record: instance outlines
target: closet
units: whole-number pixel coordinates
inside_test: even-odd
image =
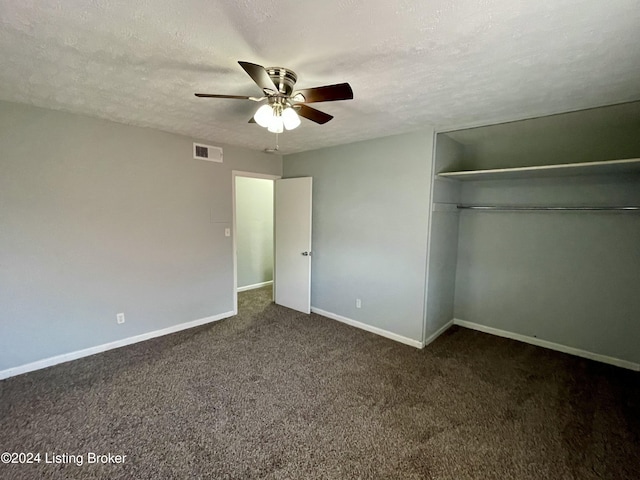
[[[625,104],[436,134],[427,296],[426,344],[452,323],[637,370],[640,364],[640,101]]]

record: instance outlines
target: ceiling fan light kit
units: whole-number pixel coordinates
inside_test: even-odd
[[[267,127],[268,131],[275,133],[283,133],[283,123],[282,116],[277,113],[276,109],[274,109],[273,114],[271,118]]]
[[[283,110],[282,115],[284,126],[287,130],[292,130],[298,127],[302,123],[298,115],[292,107],[288,107]]]
[[[264,127],[268,127],[273,116],[273,110],[270,105],[262,105],[256,112],[253,118],[260,126]]]
[[[284,108],[282,104],[283,103],[275,102],[272,104],[266,104],[261,106],[253,117],[257,124],[268,129],[271,133],[282,133],[283,129],[292,130],[296,128],[300,125],[301,121],[298,115],[292,107],[287,104]]]
[[[240,65],[245,71],[263,91],[264,97],[195,93],[197,97],[238,99],[249,100],[258,102],[267,99],[268,103],[260,106],[250,121],[250,124],[254,122],[274,133],[281,133],[285,130],[293,130],[301,124],[301,116],[319,124],[324,124],[334,117],[308,106],[307,103],[353,99],[353,91],[348,83],[337,84],[300,90],[293,92],[293,88],[297,80],[297,75],[291,70],[280,67],[264,67],[252,63],[240,61]]]

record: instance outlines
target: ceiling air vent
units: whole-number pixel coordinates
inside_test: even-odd
[[[193,146],[193,153],[194,159],[197,159],[222,163],[223,161],[223,149],[219,147],[211,146],[202,144],[194,143]]]

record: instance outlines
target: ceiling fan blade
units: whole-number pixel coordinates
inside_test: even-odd
[[[296,92],[292,95],[292,100],[299,101],[306,103],[322,102],[329,101],[346,100],[353,99],[353,92],[351,86],[347,83],[343,83],[339,84],[331,85],[300,90]],[[299,100],[295,97],[298,95],[302,95],[305,100]]]
[[[316,123],[320,124],[324,124],[331,120],[333,116],[303,104],[295,105],[294,108],[300,116],[304,117]]]
[[[249,100],[256,101],[260,101],[267,97],[263,97],[242,96],[234,95],[211,94],[198,93],[193,94],[197,97],[206,98],[215,98],[234,99]]]
[[[248,62],[239,61],[238,63],[262,90],[266,94],[273,94],[278,92],[278,89],[273,82],[264,67],[259,65]]]

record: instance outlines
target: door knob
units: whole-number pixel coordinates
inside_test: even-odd
[[[305,251],[306,252],[302,252],[301,255],[306,256],[311,256],[311,252]]]

